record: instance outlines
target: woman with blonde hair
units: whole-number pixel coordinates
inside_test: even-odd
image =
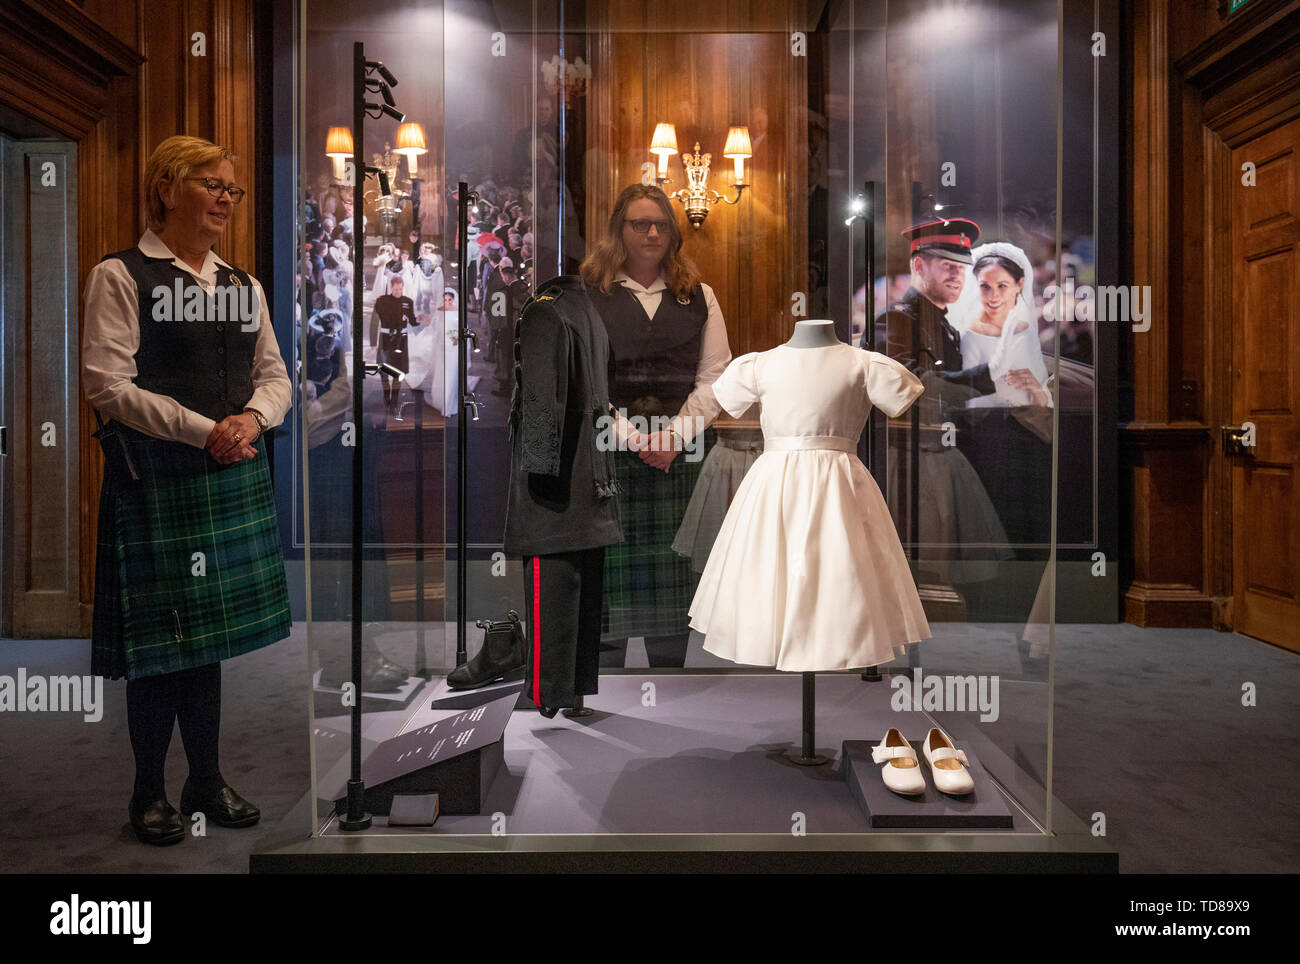
[[[136,764],[129,823],[142,843],[171,844],[185,839],[185,823],[164,792],[164,767],[173,727],[178,721],[190,769],[179,807],[224,827],[249,827],[261,813],[227,784],[219,769],[220,661],[288,637],[291,612],[263,435],[282,421],[291,401],[290,383],[273,333],[266,297],[257,281],[212,252],[246,192],[236,185],[231,151],[197,137],[173,136],[158,145],[147,164],[144,188],[148,227],[136,246],[107,255],[88,275],[84,296],[82,380],[87,399],[110,422],[98,433],[106,455],[100,500],[91,671],[127,681],[128,727]]]
[[[710,387],[731,360],[725,323],[712,289],[701,281],[697,268],[682,251],[682,235],[668,197],[658,186],[634,184],[621,191],[610,215],[607,232],[580,266],[581,276],[607,328],[615,360],[609,400],[631,423],[623,428],[627,449],[614,453],[624,542],[610,547],[605,554],[602,666],[622,666],[629,637],[643,636],[651,666],[683,666],[690,631],[688,610],[697,578],[686,561],[671,546],[698,478],[706,429],[721,411]]]

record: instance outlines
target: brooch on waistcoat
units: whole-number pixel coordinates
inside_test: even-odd
[[[690,297],[684,297],[679,295],[676,299],[679,305],[685,306],[689,305],[690,301]]]
[[[242,282],[237,274],[232,271],[228,271],[229,284],[234,287],[242,287]]]

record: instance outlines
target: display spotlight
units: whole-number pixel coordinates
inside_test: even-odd
[[[388,84],[374,79],[367,81],[366,86],[368,90],[380,93],[385,103],[390,107],[395,107],[395,102]]]
[[[367,71],[377,71],[385,82],[391,87],[397,87],[398,81],[395,77],[381,61],[366,61],[365,64]]]
[[[404,113],[387,104],[382,104],[371,102],[365,102],[363,106],[368,116],[374,118],[379,118],[382,114],[386,114],[398,121],[399,123],[404,121],[405,117]]]
[[[850,226],[857,220],[865,216],[867,208],[866,199],[862,194],[858,194],[850,204],[850,216],[845,221],[845,226]]]

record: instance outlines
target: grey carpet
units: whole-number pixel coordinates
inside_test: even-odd
[[[1295,655],[1245,637],[1206,630],[1141,630],[1134,626],[1059,626],[1055,719],[1055,796],[1084,820],[1101,813],[1124,872],[1294,872],[1300,869],[1300,823],[1291,801],[1300,754],[1292,741],[1295,705],[1300,694],[1300,664]],[[159,851],[136,843],[125,823],[133,766],[125,725],[124,683],[106,682],[103,720],[94,724],[68,713],[0,713],[0,766],[8,804],[0,813],[0,870],[7,872],[246,872],[248,851],[297,804],[309,787],[305,637],[300,624],[289,640],[225,664],[222,772],[263,810],[263,824],[246,831],[209,827],[208,834]],[[1046,766],[1044,664],[1019,655],[1011,626],[971,626],[944,629],[922,652],[926,673],[986,672],[1003,674],[1002,717],[977,732],[1011,754],[1031,774]],[[85,640],[0,640],[0,673],[13,676],[19,666],[46,675],[87,672],[89,647]],[[167,781],[175,803],[186,772],[179,734],[174,736]],[[1242,707],[1240,689],[1249,681],[1258,687],[1258,706]],[[644,649],[629,649],[629,664],[644,665]],[[695,640],[690,662],[708,665]],[[556,738],[584,744],[577,731]],[[556,728],[582,726],[557,719]]]

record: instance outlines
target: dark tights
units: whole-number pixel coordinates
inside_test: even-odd
[[[684,633],[659,636],[644,636],[649,666],[653,668],[665,667],[684,667],[690,634],[689,630]],[[600,666],[608,668],[625,666],[628,639],[619,639],[601,643]]]
[[[174,724],[178,721],[190,771],[189,779],[199,793],[218,789],[223,782],[219,770],[218,747],[220,723],[221,669],[219,661],[200,667],[127,681],[128,726],[136,763],[134,794],[139,799],[154,800],[165,796],[164,777],[165,763]]]

